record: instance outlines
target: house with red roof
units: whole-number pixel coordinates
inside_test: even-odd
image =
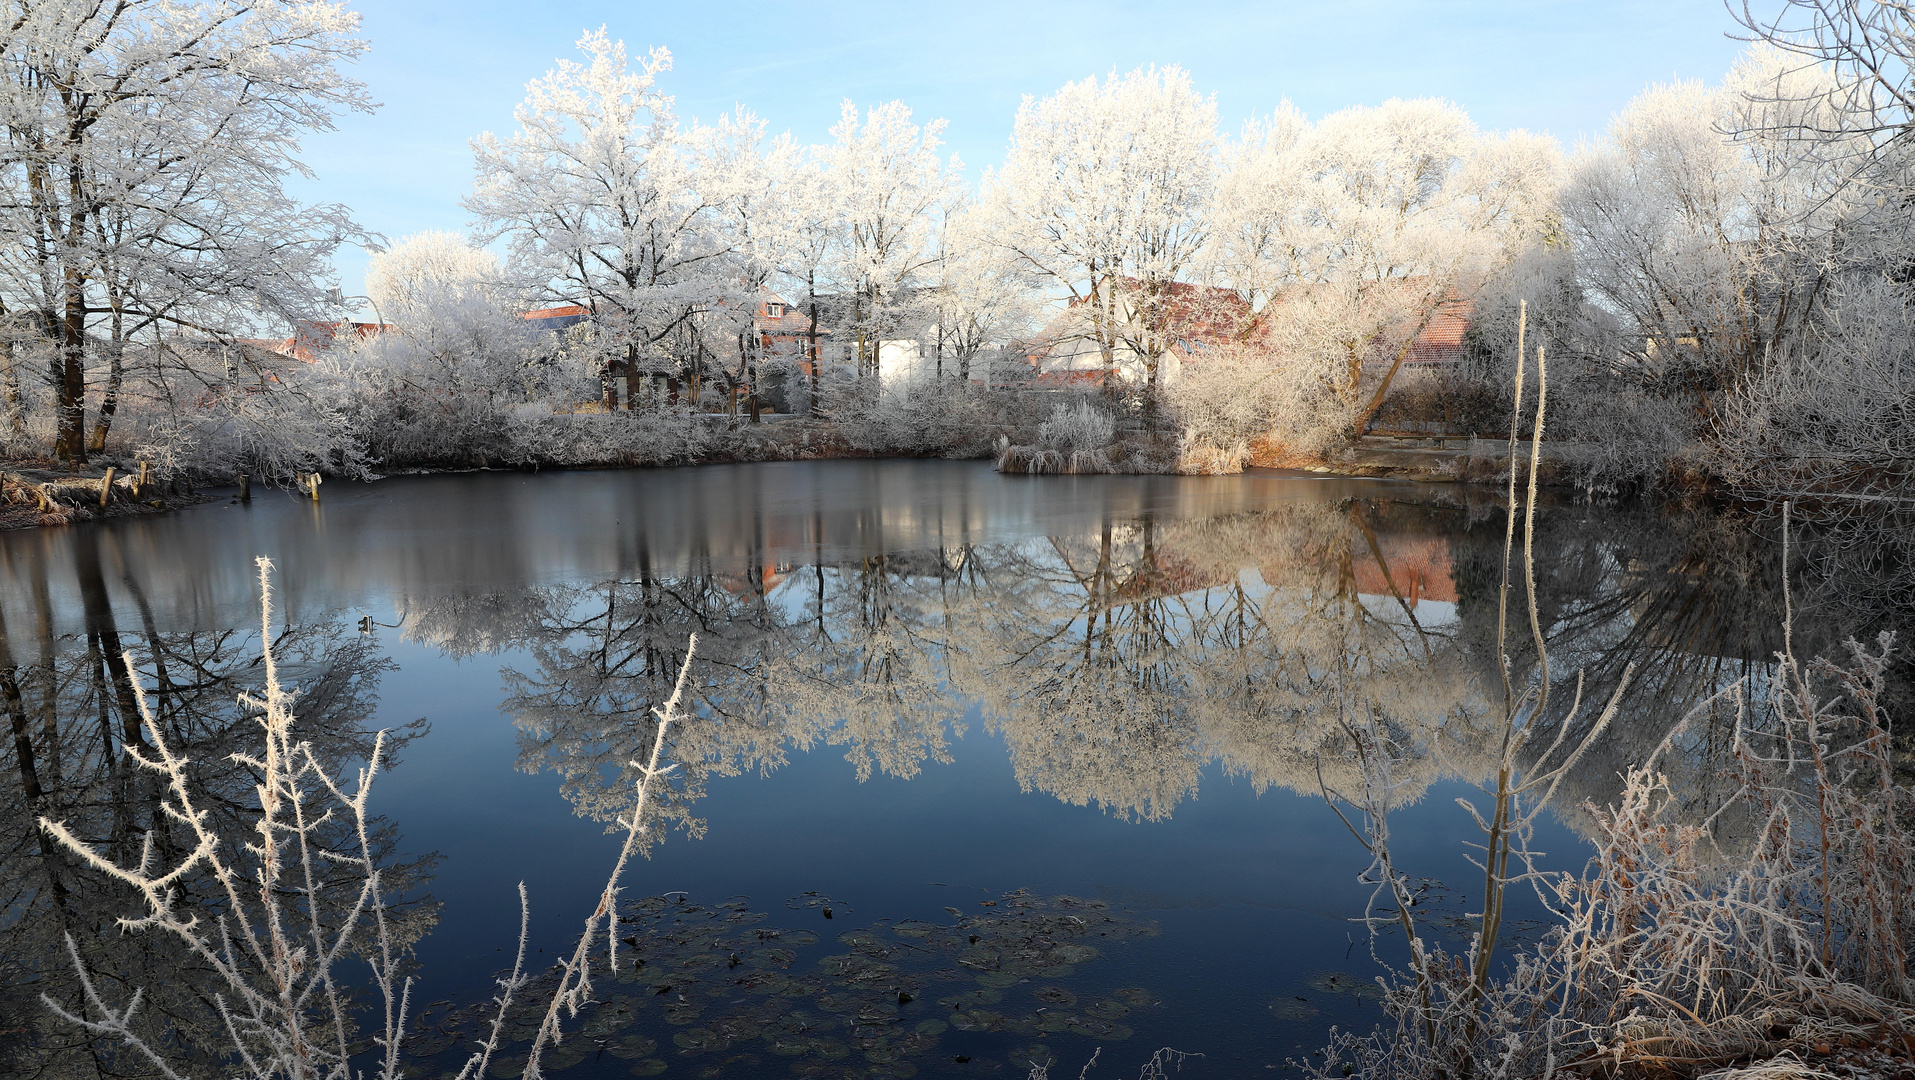
[[[825,342],[831,331],[820,323],[813,337],[810,313],[800,305],[793,305],[779,294],[765,289],[760,291],[754,322],[763,356],[792,356],[806,375],[811,375],[815,366],[820,362]]]
[[[1253,326],[1253,312],[1234,290],[1174,282],[1152,286],[1128,277],[1096,288],[1091,296],[1073,299],[1039,335],[1031,356],[1038,385],[1060,386],[1103,381],[1105,374],[1136,386],[1148,381],[1153,352],[1160,384],[1175,383],[1184,365],[1237,341]]]
[[[1162,385],[1174,384],[1186,367],[1229,350],[1261,351],[1275,364],[1282,359],[1276,345],[1280,321],[1298,300],[1331,299],[1323,288],[1302,287],[1255,310],[1234,290],[1178,282],[1159,287],[1154,297],[1133,279],[1118,279],[1115,299],[1101,312],[1094,307],[1106,294],[1072,301],[1044,330],[1031,354],[1038,386],[1101,383],[1108,369],[1113,378],[1138,386],[1148,378],[1147,351],[1159,348],[1158,377]],[[1452,365],[1463,360],[1475,303],[1453,289],[1432,305],[1420,294],[1428,280],[1412,278],[1382,283],[1375,314],[1384,321],[1372,338],[1366,367],[1386,372],[1402,349],[1404,370]],[[1114,336],[1115,344],[1106,355],[1106,345]]]
[[[239,339],[242,345],[261,349],[308,363],[317,361],[321,354],[329,351],[343,340],[367,340],[398,329],[394,324],[335,321],[310,321],[302,320],[295,325],[295,332],[292,337],[280,339]]]

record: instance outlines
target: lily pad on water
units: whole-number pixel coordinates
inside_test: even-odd
[[[1307,1001],[1291,996],[1272,1002],[1269,1007],[1270,1012],[1279,1019],[1291,1021],[1309,1021],[1320,1015],[1320,1009]]]
[[[796,984],[796,980],[780,972],[763,972],[752,974],[738,980],[737,985],[750,993],[766,995],[775,995]]]
[[[627,1035],[607,1045],[607,1051],[617,1057],[629,1060],[648,1058],[656,1051],[658,1044],[656,1040],[642,1035]]]
[[[1119,1041],[1129,1038],[1133,1033],[1131,1028],[1122,1024],[1087,1016],[1074,1017],[1067,1029],[1074,1034],[1097,1039]]]
[[[1003,1027],[1005,1018],[1001,1013],[984,1009],[970,1009],[955,1012],[950,1021],[952,1026],[963,1031],[996,1031]]]
[[[713,1031],[728,1041],[741,1041],[757,1039],[763,1032],[765,1025],[753,1017],[745,1016],[723,1018],[710,1024]]]
[[[868,925],[826,924],[827,934],[779,927],[738,897],[702,906],[683,893],[636,899],[620,905],[620,947],[619,993],[593,1006],[577,1030],[588,1037],[547,1052],[547,1063],[620,1060],[638,1075],[654,1075],[677,1057],[657,1054],[660,1039],[692,1062],[672,1067],[698,1077],[760,1076],[785,1070],[770,1063],[784,1057],[792,1075],[823,1080],[907,1080],[927,1061],[951,1058],[951,1049],[938,1045],[952,1030],[1017,1037],[1068,1032],[1111,1041],[1130,1034],[1118,1021],[1155,1000],[1141,987],[1091,995],[1075,983],[1077,966],[1094,962],[1120,940],[1155,933],[1155,926],[1096,901],[1016,892],[970,910],[954,909],[949,923],[914,920]],[[506,1018],[507,1045],[493,1070],[500,1080],[516,1080],[524,1059],[505,1057],[533,1038],[557,977],[548,972],[538,974]],[[483,1033],[491,1017],[477,1007],[447,1017],[448,1048]],[[825,906],[840,920],[852,907],[815,892],[794,897],[787,906],[816,919]],[[1005,1013],[1006,991],[1025,984],[1033,998],[1015,990],[1017,1006]]]
[[[684,1050],[698,1052],[717,1049],[727,1045],[729,1041],[706,1027],[693,1027],[679,1032],[673,1036],[672,1042]]]
[[[1045,1011],[1034,1018],[1032,1023],[1036,1030],[1048,1033],[1059,1033],[1069,1030],[1078,1019],[1073,1014],[1062,1011]]]
[[[949,1008],[963,1009],[997,1004],[1003,1000],[1004,994],[999,990],[984,988],[939,998],[937,1003]]]
[[[1096,948],[1086,945],[1063,945],[1051,950],[1045,959],[1054,964],[1081,964],[1096,957],[1100,954]]]
[[[1308,987],[1321,993],[1346,995],[1364,1001],[1380,1001],[1383,995],[1381,987],[1374,982],[1367,982],[1347,973],[1329,970],[1314,973],[1307,981]]]

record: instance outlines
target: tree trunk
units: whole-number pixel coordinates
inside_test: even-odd
[[[111,680],[114,702],[120,718],[122,745],[147,750],[148,746],[141,732],[141,718],[132,684],[133,675],[128,665],[101,570],[96,535],[91,543],[81,543],[76,549],[76,574],[81,592],[84,621],[90,639],[97,641],[105,671]]]
[[[97,416],[88,448],[90,453],[103,453],[117,408],[118,396],[123,383],[123,360],[124,344],[121,338],[120,317],[116,311],[113,320],[113,339],[110,346],[110,367],[109,378]]]
[[[59,322],[59,343],[53,367],[58,409],[55,451],[57,459],[76,465],[86,463],[87,456],[84,408],[85,384],[85,310],[84,283],[77,271],[70,268],[66,273],[65,311]]]
[[[810,378],[810,416],[817,419],[821,414],[819,406],[819,380],[821,361],[818,345],[818,308],[815,291],[815,274],[808,274],[809,324],[808,343]]]
[[[70,160],[67,166],[68,215],[61,281],[63,310],[60,322],[60,341],[56,362],[58,405],[58,423],[55,444],[56,457],[71,464],[84,464],[87,459],[85,420],[86,296],[86,277],[75,261],[88,231],[83,205],[84,190],[80,165]]]
[[[855,356],[857,371],[860,378],[866,376],[866,330],[864,322],[864,300],[862,287],[854,293],[853,322],[854,326]]]
[[[607,361],[602,364],[600,373],[601,389],[601,404],[604,411],[609,414],[615,412],[618,407],[617,370],[616,361]]]
[[[1399,371],[1416,340],[1434,317],[1437,306],[1433,305],[1425,313],[1408,339],[1396,354],[1390,367],[1370,400],[1353,421],[1348,437],[1353,441],[1361,438],[1375,415],[1380,409],[1395,376]],[[1360,392],[1360,381],[1352,381],[1352,393]],[[1354,365],[1357,373],[1357,380],[1360,380],[1361,364],[1359,359]]]
[[[4,412],[7,431],[15,436],[24,435],[25,425],[21,387],[16,361],[16,346],[17,320],[0,304],[0,412]]]

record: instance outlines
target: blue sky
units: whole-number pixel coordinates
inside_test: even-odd
[[[526,83],[548,71],[586,29],[604,25],[636,54],[655,44],[670,48],[675,65],[662,82],[683,116],[711,120],[740,102],[803,141],[824,142],[843,98],[864,105],[900,98],[921,118],[946,117],[948,149],[961,155],[970,179],[1002,157],[1015,109],[1025,94],[1046,95],[1072,79],[1155,63],[1183,65],[1204,92],[1214,93],[1226,131],[1288,97],[1311,116],[1394,97],[1438,96],[1459,103],[1485,128],[1550,132],[1568,146],[1600,134],[1611,116],[1648,84],[1677,78],[1718,80],[1745,46],[1727,36],[1738,29],[1719,0],[1362,0],[1355,2],[1108,3],[989,0],[942,5],[903,2],[615,3],[581,0],[534,4],[484,0],[398,0],[362,8],[370,53],[356,70],[382,108],[341,119],[339,131],[308,140],[305,157],[318,175],[296,187],[304,198],[345,203],[364,225],[393,239],[423,229],[465,230],[468,218],[458,205],[472,178],[468,139],[486,129],[507,134]],[[365,255],[353,250],[337,260],[346,293],[361,292]]]

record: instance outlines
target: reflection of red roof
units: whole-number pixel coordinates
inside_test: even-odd
[[[1155,553],[1154,565],[1138,564],[1136,571],[1116,585],[1107,596],[1114,607],[1176,596],[1222,585],[1230,580],[1231,574],[1215,570],[1205,572],[1194,567],[1168,552],[1160,550]]]
[[[1456,602],[1457,594],[1447,542],[1439,538],[1386,535],[1377,536],[1377,547],[1382,556],[1381,564],[1365,543],[1358,546],[1352,557],[1352,569],[1357,591],[1361,594],[1383,597],[1395,597],[1412,604],[1422,600]]]
[[[775,566],[760,566],[756,575],[745,571],[715,575],[715,582],[733,596],[763,596],[771,592],[788,579],[793,568],[788,563]]]

